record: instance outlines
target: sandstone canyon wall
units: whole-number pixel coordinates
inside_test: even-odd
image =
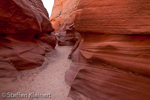
[[[16,84],[11,84],[12,81],[13,83],[14,77],[18,74],[17,70],[21,70],[28,69],[40,66],[44,61],[44,56],[46,52],[51,51],[52,51],[56,44],[56,40],[54,35],[51,32],[55,29],[53,29],[50,21],[49,20],[47,11],[46,11],[41,0],[2,0],[4,1],[0,1],[0,82],[0,93],[2,92],[9,91],[15,89]]]
[[[74,46],[76,46],[72,56],[73,63],[70,68],[66,73],[66,81],[71,87],[69,95],[74,100],[117,100],[150,100],[150,1],[146,0],[84,0],[80,0],[78,7],[76,11],[75,24],[75,30],[81,34],[83,38]]]
[[[55,33],[57,37],[58,41],[58,45],[74,45],[75,43],[79,38],[79,33],[75,31],[74,26],[75,28],[74,24],[74,21],[76,13],[77,6],[79,2],[79,0],[55,0],[54,3],[53,9],[52,12],[50,19],[53,26],[55,30]]]

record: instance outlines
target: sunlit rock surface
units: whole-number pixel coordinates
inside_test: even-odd
[[[135,0],[128,1],[126,0],[80,0],[76,13],[75,22],[75,30],[79,32],[83,37],[76,45],[74,52],[72,53],[72,57],[73,63],[70,68],[66,73],[66,81],[71,87],[69,95],[74,100],[109,100],[150,100],[150,12],[150,1],[146,0],[139,1]]]
[[[79,0],[55,0],[54,3],[53,9],[52,12],[50,19],[53,26],[55,30],[55,33],[57,37],[58,41],[58,45],[62,45],[60,46],[67,45],[74,45],[79,38],[77,37],[79,37],[79,33],[75,31],[74,26],[75,28],[74,24],[74,21],[76,13],[77,6],[79,2]]]
[[[1,79],[0,88],[0,93],[3,92],[9,92],[14,91],[17,85],[18,84],[12,83],[16,75],[17,77],[18,71],[16,70],[21,70],[28,69],[40,66],[44,61],[44,56],[46,52],[51,51],[52,51],[56,44],[56,40],[53,34],[51,32],[55,29],[53,29],[50,21],[49,20],[47,11],[46,11],[41,0],[2,0],[4,1],[0,1],[0,81]]]

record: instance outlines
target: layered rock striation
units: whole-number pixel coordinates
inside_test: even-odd
[[[54,3],[53,9],[52,12],[50,19],[51,22],[55,30],[55,33],[57,37],[58,41],[58,45],[62,45],[60,46],[67,45],[74,45],[79,38],[79,33],[75,31],[74,26],[75,28],[74,23],[74,21],[76,13],[77,6],[79,2],[79,0],[55,0]]]
[[[78,7],[76,11],[75,24],[75,30],[80,33],[82,37],[75,46],[76,46],[72,53],[72,57],[73,63],[70,68],[66,73],[66,81],[71,87],[69,95],[74,100],[109,100],[107,99],[116,100],[150,100],[150,13],[150,1],[146,0],[139,1],[135,0],[128,1],[126,0],[80,0]]]
[[[16,84],[12,85],[12,84],[8,82],[13,82],[15,76],[17,76],[18,72],[17,70],[21,70],[28,69],[40,66],[44,61],[44,56],[46,52],[51,51],[52,51],[56,44],[56,41],[55,36],[51,32],[54,30],[49,20],[47,11],[46,11],[41,0],[8,0],[6,1],[0,1],[0,66],[0,81],[1,79],[0,88],[1,88],[0,92],[3,92],[8,89],[9,93],[11,89],[12,91],[15,86],[17,86]]]

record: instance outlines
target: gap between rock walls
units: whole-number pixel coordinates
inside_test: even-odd
[[[55,0],[52,9],[52,14],[48,14],[48,10],[45,6],[53,3],[46,3],[44,4],[41,2],[49,0],[14,0],[10,1],[0,1],[0,74],[0,99],[9,100],[7,99],[24,100],[28,99],[30,100],[37,99],[44,100],[48,99],[55,100],[106,100],[110,99],[117,100],[150,100],[150,69],[149,71],[150,59],[150,34],[149,36],[150,17],[149,13],[150,2],[146,1],[130,1],[124,0],[120,1],[116,0],[60,0]]]

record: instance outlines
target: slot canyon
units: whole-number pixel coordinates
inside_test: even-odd
[[[50,17],[42,1],[42,0],[4,0],[0,2],[0,100],[150,100],[150,0],[72,0],[54,0],[52,11]]]

